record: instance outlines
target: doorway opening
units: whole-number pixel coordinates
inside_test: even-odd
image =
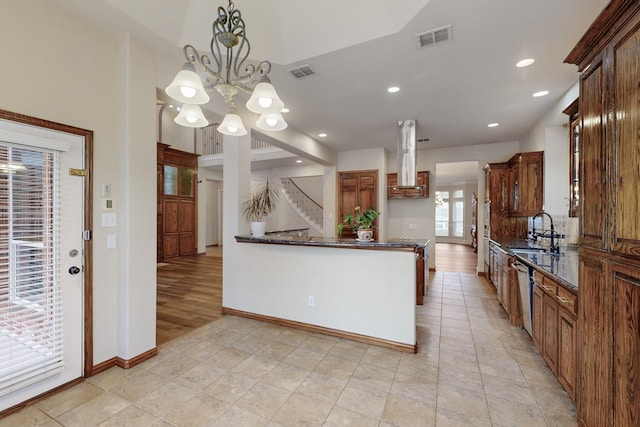
[[[436,164],[435,223],[435,231],[436,243],[435,247],[436,271],[466,272],[475,274],[477,270],[478,257],[476,252],[477,242],[477,204],[479,165],[478,161],[440,163]]]

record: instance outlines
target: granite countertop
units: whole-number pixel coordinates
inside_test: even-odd
[[[517,252],[518,248],[534,249],[543,247],[527,240],[511,239],[505,239],[503,240],[490,240],[502,248],[508,251],[522,262],[551,277],[567,288],[577,293],[578,291],[578,265],[579,261],[577,248],[570,247],[561,249],[561,254],[541,253],[529,253]]]
[[[428,245],[431,240],[425,239],[409,239],[391,238],[382,240],[368,241],[358,241],[354,239],[341,239],[318,237],[282,236],[272,236],[256,237],[250,236],[235,236],[236,242],[247,243],[274,244],[285,245],[350,248],[357,249],[414,249]]]

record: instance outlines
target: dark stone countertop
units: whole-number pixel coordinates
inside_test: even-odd
[[[392,238],[383,240],[367,241],[360,241],[353,239],[341,239],[317,237],[281,236],[270,236],[268,235],[264,237],[244,236],[235,236],[236,241],[242,243],[276,244],[282,245],[329,247],[359,249],[383,249],[392,250],[396,249],[405,250],[414,250],[418,248],[428,246],[430,240],[426,239],[406,239]]]
[[[529,253],[517,252],[517,248],[534,249],[542,247],[526,240],[512,239],[505,239],[501,240],[490,240],[515,256],[521,261],[539,271],[551,277],[568,289],[578,293],[578,263],[579,261],[577,248],[570,247],[561,249],[561,254],[541,253]]]

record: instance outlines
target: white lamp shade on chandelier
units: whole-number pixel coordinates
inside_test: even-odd
[[[206,90],[217,91],[231,108],[218,127],[218,131],[228,135],[239,136],[248,134],[236,109],[234,97],[240,91],[250,95],[245,107],[250,111],[262,115],[255,124],[263,130],[277,131],[285,129],[287,125],[281,114],[284,104],[271,83],[268,76],[272,67],[271,63],[265,60],[255,64],[244,64],[250,53],[250,44],[246,36],[246,26],[239,10],[235,8],[233,1],[229,0],[227,8],[218,7],[218,16],[212,25],[213,36],[210,45],[211,55],[201,53],[193,45],[185,45],[182,50],[187,61],[171,83],[165,90],[170,97],[185,104],[180,113],[174,120],[178,124],[190,127],[203,127],[209,124],[198,105],[209,103],[210,98]],[[195,71],[195,64],[199,64],[199,68],[206,77],[206,89],[199,74]]]
[[[205,117],[202,111],[198,105],[184,104],[180,110],[179,114],[174,118],[174,122],[180,125],[187,127],[193,127],[195,128],[207,126],[209,123]]]
[[[250,97],[246,104],[247,109],[255,113],[261,114],[278,113],[284,108],[284,104],[278,95],[274,87],[268,82],[261,82],[256,85]]]
[[[165,90],[167,94],[177,101],[187,104],[195,104],[199,105],[208,103],[210,98],[203,86],[201,78],[195,71],[193,64],[187,62],[177,74],[173,81]]]
[[[280,131],[286,129],[288,125],[283,118],[280,112],[274,113],[262,114],[256,122],[256,126],[263,130],[274,131]]]
[[[242,136],[248,133],[239,115],[232,111],[227,114],[219,125],[217,130],[221,133],[228,135],[235,136]]]

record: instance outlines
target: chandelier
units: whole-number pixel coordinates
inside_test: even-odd
[[[209,124],[199,105],[206,104],[210,99],[207,91],[215,89],[231,108],[218,127],[218,131],[224,134],[235,136],[247,135],[247,131],[237,111],[234,99],[239,90],[251,95],[246,104],[248,110],[261,115],[255,125],[262,130],[277,131],[285,129],[287,125],[282,116],[281,111],[284,107],[284,103],[279,97],[268,76],[271,69],[271,63],[265,60],[256,65],[244,64],[250,53],[250,44],[245,33],[245,24],[240,11],[234,7],[233,1],[229,0],[228,8],[218,7],[218,17],[213,23],[213,37],[210,44],[211,56],[201,54],[191,45],[185,45],[183,51],[187,61],[171,83],[165,90],[170,97],[184,104],[174,121],[180,125],[190,127],[203,127]],[[205,75],[204,82],[196,72],[195,63],[199,63]]]

